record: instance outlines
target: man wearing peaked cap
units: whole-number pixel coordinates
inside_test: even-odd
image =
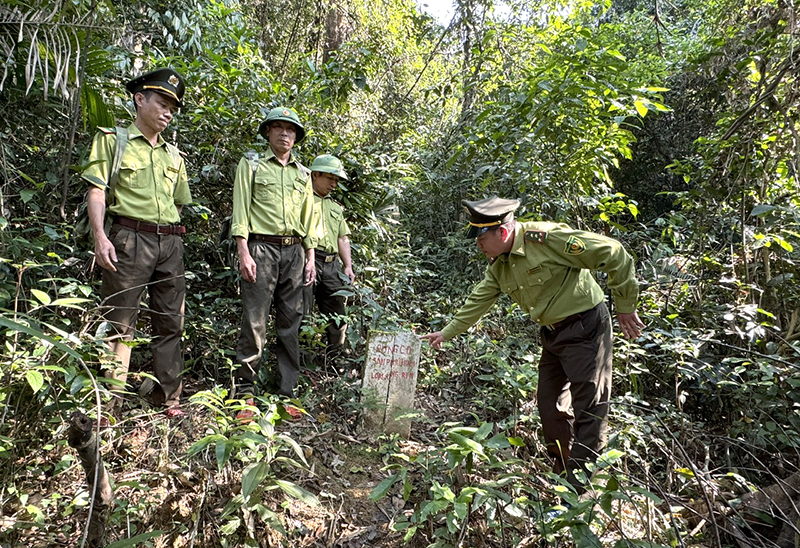
[[[299,331],[303,313],[303,286],[311,285],[316,277],[314,248],[316,244],[311,234],[313,195],[310,173],[293,154],[292,149],[305,135],[305,129],[294,111],[286,106],[270,109],[258,132],[267,140],[270,148],[263,154],[247,153],[238,165],[234,181],[231,235],[237,243],[243,307],[240,335],[236,349],[235,388],[252,408],[259,379],[260,364],[266,339],[267,318],[274,298],[277,342],[278,385],[274,390],[287,397],[293,397],[298,380],[300,367]],[[236,415],[243,421],[252,420],[253,411],[248,409]],[[291,413],[298,413],[291,407],[286,408]]]
[[[564,473],[579,493],[585,490],[585,479],[579,476],[590,474],[587,465],[594,462],[605,444],[612,371],[612,325],[603,290],[592,276],[593,269],[606,272],[617,310],[619,324],[625,338],[639,337],[643,325],[636,312],[638,289],[633,260],[618,241],[591,232],[575,230],[564,224],[547,222],[518,222],[513,218],[520,201],[491,197],[483,200],[462,202],[469,215],[469,238],[475,237],[478,247],[490,261],[484,278],[472,291],[466,302],[442,330],[421,336],[437,349],[444,342],[464,332],[476,323],[502,293],[507,294],[541,326],[542,351],[539,366],[538,406],[548,453],[554,460],[553,472]]]
[[[337,293],[347,284],[352,284],[355,279],[352,263],[349,239],[350,230],[345,219],[343,207],[331,197],[331,193],[336,190],[341,180],[348,180],[342,161],[331,155],[320,155],[315,158],[310,168],[314,193],[314,218],[312,224],[312,234],[317,243],[315,254],[317,279],[314,284],[306,287],[304,298],[305,314],[310,314],[315,300],[321,313],[331,319],[326,327],[327,347],[327,355],[333,358],[339,353],[344,345],[347,325],[343,319],[346,313],[345,298]]]
[[[182,414],[179,404],[182,385],[180,377],[183,367],[181,340],[183,327],[185,287],[182,236],[186,230],[179,222],[182,206],[192,202],[184,159],[181,152],[161,136],[180,106],[185,89],[183,78],[172,69],[162,68],[133,79],[126,86],[133,96],[136,113],[135,121],[127,127],[101,128],[94,139],[86,168],[81,176],[90,184],[87,194],[87,210],[94,240],[95,260],[102,269],[101,297],[106,308],[104,315],[113,330],[111,345],[119,363],[106,375],[119,381],[117,388],[124,390],[141,295],[145,286],[149,292],[151,309],[153,366],[158,383],[151,395],[154,404],[165,407],[167,416],[176,417]],[[105,229],[106,212],[112,223],[109,230]]]

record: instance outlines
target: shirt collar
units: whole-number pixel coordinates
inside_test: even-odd
[[[139,128],[134,124],[136,123],[131,123],[127,128],[129,140],[140,137],[145,138],[143,134]],[[157,142],[156,147],[162,146],[166,143],[160,133],[159,133],[157,137]]]
[[[264,155],[264,160],[269,160],[277,157],[274,152],[270,146],[268,146]],[[290,151],[290,159],[286,165],[299,163],[293,151]]]

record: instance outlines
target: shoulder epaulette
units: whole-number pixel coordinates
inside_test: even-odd
[[[538,244],[545,244],[547,240],[547,231],[530,230],[525,232],[524,238],[526,242],[527,241]]]
[[[116,134],[116,127],[98,127],[99,131],[105,134]]]

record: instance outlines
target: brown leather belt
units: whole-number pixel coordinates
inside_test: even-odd
[[[595,309],[599,304],[594,307],[590,309],[580,313],[573,314],[553,324],[544,326],[544,327],[550,331],[555,331],[563,328],[571,324],[580,319],[585,315]]]
[[[164,225],[151,223],[120,216],[115,216],[113,222],[113,223],[137,231],[167,235],[171,234],[182,235],[186,234],[186,230],[185,226],[179,225]]]
[[[282,246],[286,246],[299,244],[303,241],[300,237],[294,236],[288,236],[266,235],[250,233],[248,237],[248,241],[263,242]]]
[[[336,260],[338,253],[333,253],[327,252],[319,249],[315,249],[315,256],[318,256],[325,263],[330,263]]]

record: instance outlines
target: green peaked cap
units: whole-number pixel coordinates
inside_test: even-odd
[[[333,174],[345,180],[349,180],[349,179],[344,169],[343,162],[336,157],[331,155],[319,155],[314,160],[310,167],[311,172],[320,172]]]

